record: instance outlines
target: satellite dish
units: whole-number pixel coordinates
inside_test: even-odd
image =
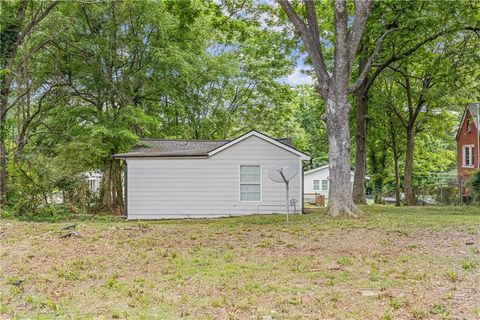
[[[273,181],[278,182],[285,182],[290,180],[294,177],[295,177],[298,172],[298,163],[292,162],[288,162],[290,163],[285,163],[275,167],[271,168],[268,173],[269,178]]]
[[[290,203],[289,198],[289,181],[297,175],[298,171],[298,163],[294,162],[288,162],[274,167],[269,170],[268,175],[271,180],[276,182],[285,183],[286,189],[286,201],[287,223],[289,220],[289,207]]]

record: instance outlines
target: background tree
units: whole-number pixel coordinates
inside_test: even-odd
[[[12,108],[12,104],[9,105],[9,99],[14,73],[14,66],[18,51],[24,40],[32,31],[50,12],[57,5],[57,1],[37,3],[33,1],[25,0],[20,1],[2,2],[2,12],[0,26],[1,31],[0,42],[0,209],[6,204],[7,198],[7,154],[6,141],[7,129],[6,125],[7,117],[7,112]],[[33,54],[39,49],[35,48],[29,54]]]
[[[349,116],[350,106],[348,102],[348,95],[356,90],[363,83],[386,36],[395,29],[390,29],[383,33],[376,41],[376,47],[366,60],[357,80],[353,85],[349,85],[353,63],[366,26],[371,7],[373,1],[354,1],[355,11],[354,15],[350,16],[347,2],[342,0],[333,2],[333,8],[329,6],[322,8],[321,12],[332,12],[333,18],[333,28],[334,39],[330,43],[333,47],[333,59],[327,64],[325,59],[323,42],[326,40],[320,32],[327,33],[328,27],[320,29],[317,17],[317,7],[315,2],[306,0],[303,7],[295,9],[289,1],[279,0],[278,2],[300,36],[307,52],[318,81],[318,90],[327,105],[322,118],[326,121],[329,140],[329,157],[330,175],[329,206],[328,212],[332,216],[338,216],[343,215],[355,217],[360,211],[353,202],[350,175],[350,145]],[[329,71],[327,65],[332,66]]]
[[[471,33],[480,30],[477,17],[478,12],[470,3],[463,1],[453,3],[442,1],[416,2],[383,1],[375,3],[371,16],[372,22],[368,25],[358,53],[358,76],[361,77],[361,72],[367,62],[368,55],[376,49],[376,40],[381,33],[393,28],[395,31],[387,38],[375,60],[372,69],[354,93],[356,105],[355,164],[355,173],[353,189],[353,199],[355,203],[365,203],[366,143],[368,119],[368,104],[371,87],[376,80],[389,66],[413,55],[425,46],[444,41],[450,37],[460,36],[465,32]]]

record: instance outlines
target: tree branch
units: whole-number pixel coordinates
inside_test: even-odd
[[[455,32],[457,30],[443,30],[428,37],[419,42],[415,45],[409,49],[398,55],[394,54],[387,60],[383,64],[379,65],[369,79],[366,86],[367,90],[372,86],[376,78],[380,75],[382,71],[386,68],[392,63],[400,60],[414,53],[425,44],[451,32]]]
[[[348,50],[349,52],[349,60],[351,65],[352,65],[357,50],[362,37],[363,32],[365,29],[368,18],[369,13],[372,5],[372,0],[355,0],[355,14],[348,40],[349,46]]]
[[[316,16],[313,0],[305,0],[305,3],[307,12],[308,26],[305,22],[297,13],[288,0],[277,0],[289,19],[292,23],[299,34],[309,54],[313,66],[319,82],[319,89],[322,95],[328,91],[328,84],[330,77],[328,74],[325,63],[319,38],[318,23]]]
[[[383,33],[379,39],[375,48],[365,65],[361,72],[359,77],[354,84],[354,85],[349,88],[349,93],[350,93],[354,92],[360,88],[362,84],[365,80],[370,70],[371,69],[376,57],[381,49],[384,41],[387,36],[391,33],[395,31],[399,30],[399,28],[393,28],[395,29],[390,29]]]
[[[18,47],[22,42],[26,35],[40,22],[46,17],[49,13],[59,2],[57,1],[53,1],[40,13],[38,15],[35,15],[34,19],[28,23],[28,24],[17,39],[15,45],[16,46]]]

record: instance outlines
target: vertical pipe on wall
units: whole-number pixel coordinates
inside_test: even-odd
[[[124,173],[124,214],[125,218],[128,218],[128,166],[127,161],[125,158]]]

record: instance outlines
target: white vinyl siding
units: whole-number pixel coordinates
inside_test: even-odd
[[[328,190],[328,180],[322,180],[322,190],[324,191]]]
[[[463,146],[463,166],[466,167],[473,167],[474,163],[474,146],[472,145],[467,145]]]
[[[240,201],[261,201],[261,167],[258,165],[240,165]]]
[[[302,207],[301,182],[301,160],[298,156],[258,137],[252,136],[210,157],[196,158],[128,158],[127,163],[128,178],[127,189],[128,219],[144,219],[233,216],[261,213],[285,213],[285,184],[271,181],[268,176],[268,171],[272,168],[286,162],[296,161],[299,165],[299,172],[290,183],[290,199],[297,199],[297,210]],[[261,201],[251,202],[240,201],[240,165],[253,165],[260,166]]]
[[[313,180],[313,190],[318,191],[316,190],[320,190],[320,181],[318,180]]]
[[[328,166],[324,166],[317,170],[313,170],[304,174],[304,192],[307,194],[313,194],[318,193],[316,194],[324,195],[328,199],[329,194],[330,182],[329,177],[330,175]],[[326,190],[322,188],[323,183],[321,181],[327,181],[327,188]],[[318,189],[314,189],[315,180],[319,181],[318,185]],[[354,174],[351,171],[351,181],[353,187],[353,178]]]

